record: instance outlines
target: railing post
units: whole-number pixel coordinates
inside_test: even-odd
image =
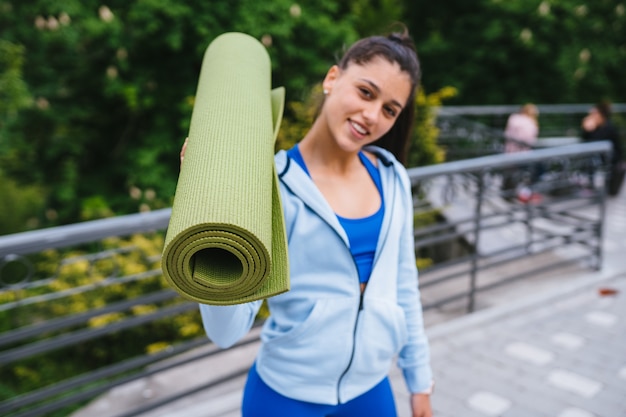
[[[470,283],[467,312],[473,312],[475,307],[475,297],[478,268],[478,264],[480,256],[479,248],[481,229],[481,218],[482,204],[484,196],[484,180],[485,170],[480,170],[477,174],[476,204],[474,218],[474,252],[471,259],[470,276]]]
[[[606,203],[608,182],[612,173],[610,170],[610,165],[605,165],[604,183],[602,185],[601,191],[599,194],[599,219],[596,232],[597,236],[597,243],[595,251],[595,261],[592,267],[594,270],[598,271],[602,269],[603,259],[603,241],[606,212]],[[609,156],[607,156],[607,160],[611,157]]]

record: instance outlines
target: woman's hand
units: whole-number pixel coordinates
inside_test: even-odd
[[[182,148],[180,152],[180,161],[181,167],[184,160],[184,156],[186,149],[188,141],[188,137],[187,137],[184,142]]]
[[[433,417],[432,410],[430,400],[430,394],[411,394],[411,401],[412,417]]]

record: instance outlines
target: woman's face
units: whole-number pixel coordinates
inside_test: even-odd
[[[351,63],[343,70],[336,66],[331,67],[322,85],[327,93],[321,116],[325,118],[330,135],[341,149],[348,152],[358,151],[364,146],[377,140],[390,130],[408,100],[411,90],[410,76],[406,72],[402,71],[397,63],[392,63],[382,58],[377,57],[364,64]]]

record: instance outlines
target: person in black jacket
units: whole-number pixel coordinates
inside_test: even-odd
[[[611,120],[611,108],[609,103],[605,102],[601,102],[592,107],[587,115],[582,121],[582,139],[586,142],[608,140],[613,144],[613,152],[610,164],[610,172],[611,178],[609,184],[609,195],[616,195],[619,191],[623,177],[623,167],[622,162],[624,157],[619,132]]]

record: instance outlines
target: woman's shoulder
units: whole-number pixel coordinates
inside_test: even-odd
[[[389,151],[383,148],[373,145],[369,145],[362,149],[365,154],[373,163],[378,164],[378,162],[382,163],[385,166],[390,166],[401,165],[394,155]]]
[[[380,147],[371,145],[364,148],[364,152],[369,152],[372,156],[376,158],[379,167],[395,172],[393,176],[401,181],[406,188],[410,182],[406,167],[396,158],[392,152]]]

